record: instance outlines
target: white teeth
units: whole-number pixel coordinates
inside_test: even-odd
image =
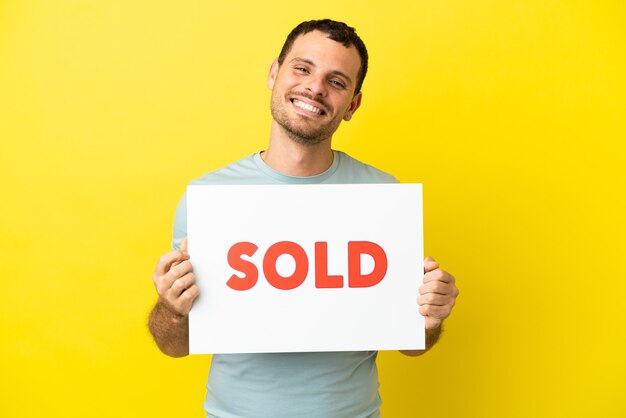
[[[293,103],[294,105],[301,108],[306,110],[317,114],[321,114],[322,110],[316,107],[300,101],[295,99],[294,98]]]

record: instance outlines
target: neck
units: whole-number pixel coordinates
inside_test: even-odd
[[[272,126],[269,145],[267,150],[263,152],[262,157],[266,164],[273,169],[287,175],[294,176],[312,176],[323,173],[330,167],[333,161],[333,153],[331,147],[331,138],[314,145],[306,145],[300,144],[288,137],[281,127],[274,122]]]

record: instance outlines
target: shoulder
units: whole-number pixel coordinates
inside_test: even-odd
[[[224,185],[245,183],[253,178],[258,178],[259,174],[259,169],[255,159],[255,153],[217,170],[209,172],[198,178],[191,181],[190,185]]]
[[[393,176],[371,165],[362,162],[341,151],[335,151],[335,156],[339,161],[337,172],[338,176],[353,183],[398,183],[398,180]]]

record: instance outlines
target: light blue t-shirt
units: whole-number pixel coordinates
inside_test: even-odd
[[[353,418],[378,417],[381,401],[378,392],[378,378],[375,351],[356,352],[280,353],[246,354],[215,354],[212,359],[204,407],[208,416],[224,418],[239,417],[288,417]],[[333,163],[326,171],[316,176],[304,177],[289,176],[271,169],[257,153],[193,181],[191,184],[231,185],[242,184],[335,184],[398,183],[395,178],[371,166],[362,163],[339,151],[334,151]],[[175,215],[173,248],[178,249],[182,238],[187,235],[186,196],[182,197]]]

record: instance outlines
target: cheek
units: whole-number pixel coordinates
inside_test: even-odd
[[[350,110],[351,106],[351,102],[347,102],[346,104],[345,100],[343,103],[342,101],[342,116],[345,118],[349,118],[345,120],[349,120],[351,117],[352,116]]]

